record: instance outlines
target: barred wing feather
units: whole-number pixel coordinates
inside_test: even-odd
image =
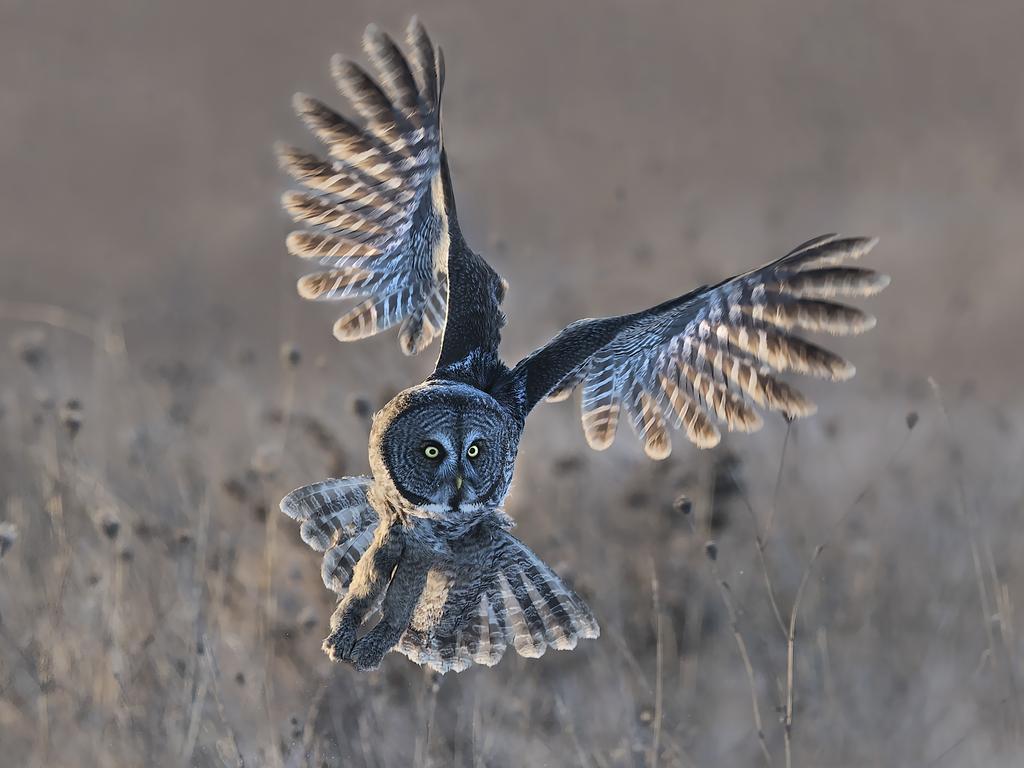
[[[344,595],[351,581],[355,566],[371,543],[379,518],[368,502],[367,493],[373,478],[359,476],[325,480],[296,489],[283,498],[279,506],[283,512],[301,524],[300,532],[303,540],[316,551],[324,553],[322,575],[325,586],[340,595]]]
[[[812,414],[816,407],[796,389],[777,378],[776,373],[791,371],[836,381],[854,376],[854,366],[838,355],[797,335],[798,330],[836,335],[857,334],[873,327],[875,319],[856,308],[834,302],[835,297],[867,297],[885,288],[890,278],[872,270],[848,265],[872,249],[877,240],[829,235],[813,239],[768,265],[632,315],[575,322],[549,343],[521,362],[513,372],[524,385],[528,409],[542,398],[564,399],[574,387],[582,387],[582,422],[588,443],[598,451],[611,445],[622,417],[630,423],[650,457],[661,460],[671,453],[668,426],[683,429],[688,439],[703,449],[713,447],[720,441],[720,427],[749,433],[760,428],[763,421],[755,406],[794,419]]]
[[[281,203],[301,227],[286,238],[289,252],[323,267],[299,280],[298,291],[304,298],[316,300],[357,299],[359,303],[337,321],[333,331],[340,340],[362,339],[401,323],[400,344],[406,355],[421,351],[443,330],[447,306],[446,267],[450,236],[445,200],[440,115],[443,61],[421,25],[414,18],[407,33],[408,56],[404,56],[390,37],[371,24],[364,37],[364,47],[378,74],[377,82],[355,63],[336,57],[332,62],[333,78],[359,118],[358,122],[346,118],[313,97],[298,93],[293,103],[300,118],[328,149],[329,161],[293,147],[278,146],[279,163],[305,189],[286,192]]]

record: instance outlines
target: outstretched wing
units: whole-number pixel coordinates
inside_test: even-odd
[[[331,70],[341,93],[349,100],[359,119],[353,122],[314,98],[297,93],[294,105],[299,116],[329,150],[328,162],[294,147],[278,146],[280,164],[306,189],[286,192],[282,203],[294,220],[304,226],[287,237],[287,249],[294,255],[316,262],[322,269],[300,278],[297,290],[306,299],[358,301],[334,325],[334,335],[343,342],[368,337],[400,323],[399,341],[405,354],[421,352],[448,325],[455,324],[471,345],[496,348],[502,320],[498,307],[504,291],[502,280],[466,245],[459,230],[441,132],[441,95],[444,77],[443,56],[434,47],[423,26],[413,19],[407,32],[408,55],[404,55],[390,37],[372,25],[365,30],[364,47],[378,74],[377,82],[354,62],[334,57]],[[442,359],[459,351],[442,349]]]
[[[379,519],[367,500],[367,491],[372,483],[371,477],[358,476],[338,479],[329,479],[296,489],[283,498],[279,506],[284,513],[301,524],[300,532],[303,540],[316,551],[324,553],[322,576],[325,586],[340,595],[346,594],[356,564],[370,545]]]
[[[688,438],[701,448],[711,448],[720,441],[719,423],[730,430],[753,432],[763,424],[755,405],[792,419],[812,414],[816,407],[798,391],[775,377],[775,372],[792,371],[837,381],[852,377],[856,369],[843,358],[794,334],[795,329],[840,335],[860,333],[874,326],[874,319],[858,309],[830,301],[834,298],[869,296],[885,288],[890,278],[870,270],[843,264],[870,251],[877,240],[826,235],[810,241],[768,265],[635,314],[611,318],[578,321],[522,361],[511,374],[524,389],[527,410],[543,398],[562,399],[582,385],[582,421],[588,444],[600,451],[612,443],[620,417],[624,412],[651,458],[662,459],[671,453],[668,425],[684,429]]]
[[[600,633],[597,623],[584,601],[525,545],[505,530],[490,528],[480,533],[481,539],[465,544],[469,551],[456,554],[476,566],[460,572],[449,590],[441,619],[428,633],[407,628],[396,649],[415,662],[427,665],[438,672],[463,671],[474,663],[492,666],[499,662],[507,648],[512,647],[523,657],[538,658],[549,648],[568,650],[575,648],[579,639],[597,638]]]

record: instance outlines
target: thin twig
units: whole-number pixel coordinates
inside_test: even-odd
[[[750,501],[731,468],[729,468],[730,477],[735,487],[740,490],[740,496],[750,516],[754,530],[755,542],[763,578],[772,611],[783,637],[787,637],[787,629],[777,602],[773,584],[768,567],[765,553],[766,541],[760,534],[757,518]],[[782,463],[785,458],[785,450],[783,450],[780,462],[780,476]]]
[[[786,764],[787,768],[791,768],[791,743],[794,714],[793,698],[794,694],[796,622],[806,585],[815,564],[826,547],[831,543],[845,521],[858,506],[881,476],[889,471],[909,442],[912,426],[908,424],[908,428],[904,438],[883,467],[881,471],[874,473],[846,510],[834,521],[824,541],[816,546],[808,563],[803,572],[790,614],[787,635],[787,656],[786,701],[784,723],[784,741]]]
[[[758,741],[766,765],[772,766],[772,759],[767,744],[760,712],[754,672],[745,641],[739,627],[738,615],[733,602],[729,585],[720,575],[716,562],[712,559],[711,564],[713,574],[729,616],[730,626],[744,665],[750,691],[752,708]]]
[[[264,655],[262,685],[264,704],[269,723],[273,727],[274,722],[272,705],[274,680],[270,672],[276,648],[276,635],[269,629],[276,611],[276,594],[273,583],[276,557],[278,515],[271,513],[267,518],[264,534],[263,569],[265,577],[261,616],[258,628],[259,636],[263,644]],[[284,362],[283,366],[285,379],[281,410],[282,416],[279,446],[274,456],[284,456],[295,402],[296,376],[293,367]],[[262,475],[260,486],[264,498],[270,495],[266,474]],[[273,753],[278,753],[275,747]]]
[[[993,665],[997,664],[999,659],[992,622],[993,615],[999,615],[1001,644],[1005,653],[1007,681],[1009,689],[1009,698],[1013,704],[1013,727],[1015,740],[1019,739],[1021,718],[1014,667],[1011,661],[1013,653],[1007,641],[1006,627],[1012,628],[1004,610],[1005,604],[1000,598],[1000,585],[990,546],[985,542],[985,553],[990,574],[997,607],[994,611],[986,582],[978,533],[979,524],[970,511],[963,473],[957,469],[954,474],[958,495],[959,506],[957,511],[967,532],[970,552],[983,615],[982,622],[986,635],[989,657]],[[950,417],[937,381],[929,376],[929,382],[938,406],[949,441],[952,447],[954,434]]]
[[[713,577],[719,589],[729,617],[730,625],[739,652],[743,662],[751,695],[751,703],[755,727],[760,748],[766,765],[772,766],[771,754],[768,748],[764,731],[757,694],[757,690],[755,677],[747,646],[739,627],[738,615],[732,598],[731,589],[728,584],[721,576],[717,564],[717,551],[713,555],[709,550],[708,555]],[[696,535],[696,527],[691,515],[690,523],[691,531]]]
[[[791,735],[793,719],[794,669],[796,629],[797,617],[807,582],[814,564],[824,549],[826,544],[819,544],[815,549],[809,562],[802,575],[790,615],[787,636],[787,661],[786,698],[784,728],[785,759],[787,768],[791,767]]]
[[[555,703],[559,710],[573,743],[574,748],[577,756],[577,764],[581,766],[588,766],[592,765],[592,761],[584,748],[579,738],[573,723],[572,713],[566,705],[562,696],[556,693],[555,696]]]
[[[656,568],[652,558],[651,563],[651,581],[653,609],[655,618],[656,648],[655,708],[653,730],[653,740],[650,761],[653,768],[657,768],[659,761],[663,711],[663,658],[662,635],[662,617]]]
[[[205,704],[210,677],[208,669],[205,665],[200,665],[198,672],[198,682],[190,708],[189,722],[182,754],[182,763],[186,765],[191,764],[198,733],[202,712]]]
[[[211,687],[219,718],[229,734],[231,743],[234,753],[234,765],[238,768],[244,768],[244,762],[234,728],[229,724],[217,681],[219,680],[219,671],[216,661],[214,648],[208,637],[204,636],[203,640],[205,652],[204,657],[212,683]]]
[[[316,726],[328,687],[329,678],[326,674],[321,677],[320,681],[307,709],[303,730],[301,756],[305,760],[307,765],[312,765],[313,744],[316,733]]]
[[[425,672],[425,679],[429,688],[427,703],[427,711],[423,739],[417,747],[415,765],[429,768],[430,760],[430,743],[432,738],[437,699],[441,683],[441,676],[428,669]]]
[[[787,420],[787,427],[780,455],[780,460],[773,493],[772,504],[768,520],[765,529],[763,538],[766,547],[772,531],[777,509],[778,499],[781,487],[787,451],[793,422]]]

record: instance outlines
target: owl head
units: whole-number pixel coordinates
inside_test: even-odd
[[[370,439],[370,461],[375,481],[389,483],[405,503],[402,507],[411,514],[457,523],[497,507],[508,491],[522,427],[491,395],[469,385],[447,381],[429,381],[400,393],[374,416]]]

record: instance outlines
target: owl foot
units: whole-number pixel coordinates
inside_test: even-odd
[[[379,642],[371,633],[358,641],[352,650],[350,660],[358,671],[371,671],[379,668],[384,656],[389,649]]]
[[[350,627],[343,623],[328,636],[323,642],[322,647],[325,653],[334,661],[350,661],[355,642],[356,634],[355,628]]]

